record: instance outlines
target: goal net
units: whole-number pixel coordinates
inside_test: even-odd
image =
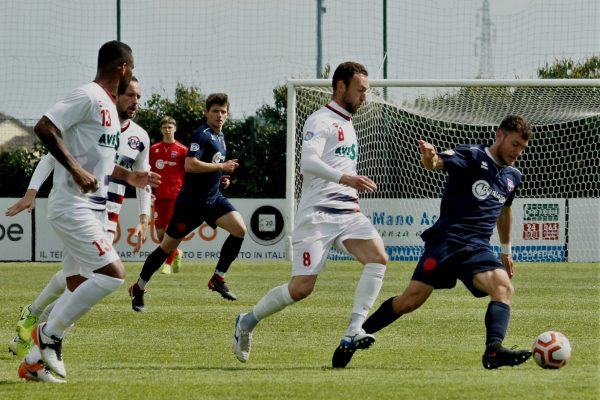
[[[446,176],[444,171],[427,171],[421,166],[417,140],[422,139],[432,143],[439,152],[454,148],[457,144],[493,143],[498,125],[507,114],[524,115],[532,124],[534,135],[527,150],[515,165],[525,176],[513,205],[513,226],[512,230],[513,258],[520,261],[600,261],[600,80],[486,80],[436,81],[372,80],[367,100],[353,119],[359,142],[358,172],[371,178],[378,184],[376,193],[360,194],[360,207],[381,234],[391,260],[417,260],[424,248],[419,235],[436,221]],[[287,169],[288,173],[286,190],[289,239],[301,187],[299,168],[302,129],[306,118],[331,99],[331,80],[289,80],[288,85],[288,126]],[[494,251],[499,252],[499,242],[496,231],[491,241]],[[333,259],[345,259],[345,255],[334,249],[329,256]]]

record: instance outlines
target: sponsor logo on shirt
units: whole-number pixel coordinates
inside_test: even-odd
[[[140,145],[140,141],[138,137],[136,136],[132,136],[128,138],[127,143],[129,147],[133,150],[139,150]]]
[[[198,151],[200,147],[198,143],[192,143],[190,146],[190,151]]]
[[[507,187],[509,192],[512,192],[514,189],[514,182],[511,180],[513,179],[507,178]]]
[[[491,189],[491,187],[487,181],[483,180],[477,180],[472,186],[472,192],[475,197],[479,200],[484,200],[491,196],[496,199],[503,204],[505,203],[506,199],[502,194],[496,191]]]
[[[213,163],[220,163],[225,161],[225,157],[219,152],[218,152],[214,154],[212,160]]]
[[[481,167],[482,169],[487,170],[488,170],[488,166],[487,162],[483,161],[482,160]]]
[[[172,159],[173,158],[177,158],[178,153],[175,149],[174,151],[172,151],[170,155]]]
[[[174,167],[177,166],[177,163],[172,161],[166,161],[161,159],[157,159],[155,163],[155,167],[160,170],[162,170],[166,166],[170,166]]]
[[[304,140],[307,141],[311,140],[314,136],[314,133],[310,131],[307,131],[304,136]]]
[[[354,161],[357,157],[356,147],[356,143],[351,146],[341,146],[337,148],[336,147],[335,154],[338,156],[345,157],[350,159]]]
[[[118,149],[119,145],[119,136],[120,136],[119,132],[117,132],[113,134],[103,134],[100,138],[98,142],[98,146],[112,148],[116,150]]]

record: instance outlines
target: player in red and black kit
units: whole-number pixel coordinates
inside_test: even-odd
[[[162,178],[162,183],[155,189],[154,194],[156,198],[154,204],[155,221],[154,223],[159,240],[162,241],[165,231],[172,216],[176,198],[183,184],[185,172],[185,160],[188,150],[186,146],[175,140],[174,136],[177,129],[176,122],[171,116],[164,116],[160,123],[160,128],[163,135],[163,141],[157,143],[151,146],[150,151],[150,161],[151,171],[159,173]],[[176,250],[170,253],[162,269],[162,273],[178,273],[180,268],[181,260],[181,251],[178,247]]]

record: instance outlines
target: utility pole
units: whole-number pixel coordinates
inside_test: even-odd
[[[116,16],[117,22],[116,20],[117,30],[117,40],[120,41],[121,39],[121,2],[120,0],[116,0]]]
[[[322,62],[322,15],[326,12],[326,8],[323,5],[324,0],[317,0],[317,52],[316,75],[317,78],[322,78],[323,71]]]
[[[477,78],[482,79],[489,79],[494,78],[492,48],[492,28],[493,24],[490,15],[490,11],[489,0],[483,0],[483,4],[479,11],[481,14],[481,19],[476,22],[481,23],[481,33],[477,40],[479,42],[480,54],[480,61],[479,70]]]

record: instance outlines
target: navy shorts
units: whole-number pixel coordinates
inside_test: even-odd
[[[476,247],[448,241],[436,241],[431,243],[426,243],[424,253],[420,258],[413,274],[412,279],[432,286],[436,289],[447,289],[455,287],[457,279],[461,280],[470,292],[476,297],[484,297],[488,294],[476,288],[473,284],[473,276],[478,273],[500,268],[506,270],[489,247]]]
[[[181,239],[205,222],[214,229],[217,227],[216,220],[232,211],[236,211],[236,209],[224,195],[220,194],[203,202],[197,201],[195,202],[178,198],[174,208],[174,211],[166,231],[169,236],[176,239]]]

